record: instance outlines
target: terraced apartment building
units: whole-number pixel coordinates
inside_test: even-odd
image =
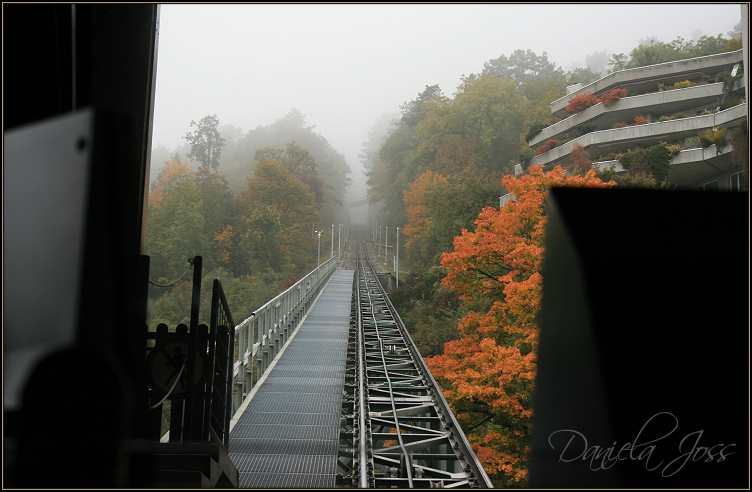
[[[568,88],[567,95],[551,103],[551,113],[561,119],[529,138],[528,145],[537,153],[526,165],[543,165],[546,172],[558,164],[565,168],[573,164],[572,152],[578,145],[583,146],[596,169],[612,169],[619,173],[628,172],[621,156],[639,146],[644,149],[663,142],[672,146],[674,152],[681,148],[669,162],[667,181],[681,189],[729,190],[746,190],[748,186],[748,162],[741,165],[732,159],[733,146],[731,134],[746,123],[748,111],[746,65],[745,60],[747,32],[743,34],[745,49],[724,53],[617,71],[586,85],[577,84]],[[586,98],[588,93],[604,101],[573,113],[569,102],[577,96]],[[721,128],[725,129],[726,143],[708,145],[707,135],[718,135]],[[517,175],[524,173],[526,166],[519,163],[514,170]]]

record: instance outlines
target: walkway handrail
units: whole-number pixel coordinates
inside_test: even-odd
[[[233,395],[232,416],[236,413],[257,382],[261,379],[278,353],[285,345],[312,303],[321,288],[336,270],[338,260],[336,256],[323,263],[282,293],[278,295],[253,312],[250,316],[235,327],[235,336],[236,346],[233,370],[234,391]]]

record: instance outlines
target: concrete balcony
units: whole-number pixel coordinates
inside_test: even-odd
[[[697,148],[685,150],[676,155],[669,164],[669,173],[667,178],[670,184],[679,188],[688,189],[694,189],[699,185],[712,180],[719,179],[725,181],[720,189],[727,189],[728,175],[739,170],[735,168],[731,158],[732,145],[728,144],[718,151],[716,144],[705,148]],[[599,171],[610,169],[618,173],[624,173],[628,171],[619,160],[593,162],[593,168]],[[515,176],[518,177],[524,173],[522,167],[518,163],[515,167]],[[514,198],[506,194],[502,199],[502,206],[510,198]]]
[[[571,151],[578,145],[585,147],[592,159],[600,155],[624,152],[635,145],[650,146],[662,141],[674,141],[697,135],[700,130],[721,126],[728,128],[738,126],[747,116],[747,102],[717,113],[680,119],[621,128],[597,131],[581,136],[540,155],[533,157],[529,165],[541,165],[548,169],[558,164],[563,166],[571,162]]]
[[[731,160],[731,152],[734,148],[729,143],[718,151],[716,144],[705,148],[698,148],[685,150],[679,153],[670,163],[669,173],[667,178],[670,183],[681,188],[693,188],[702,183],[734,171],[734,166]]]
[[[700,73],[712,75],[722,71],[730,73],[734,65],[743,61],[743,50],[664,63],[624,70],[612,73],[577,90],[551,103],[551,114],[562,117],[568,114],[565,109],[569,100],[577,94],[583,94],[587,92],[598,95],[616,88],[624,88],[630,93],[641,93],[657,89],[657,83],[673,84],[678,81],[687,79],[693,76],[698,77]]]
[[[734,168],[729,155],[733,149],[732,144],[727,144],[718,152],[716,144],[705,148],[695,148],[682,151],[671,160],[669,169],[668,180],[671,184],[681,188],[693,188],[699,184],[717,177],[720,174],[732,172]],[[618,159],[593,163],[593,168],[599,171],[610,169],[618,173],[623,173],[628,171]]]
[[[714,105],[717,100],[723,96],[723,83],[718,83],[709,84],[642,95],[623,98],[607,107],[600,103],[573,115],[544,129],[528,142],[531,147],[552,139],[563,140],[569,134],[574,135],[578,134],[577,126],[584,124],[595,124],[604,129],[608,128],[617,122],[631,123],[637,115],[650,115],[651,113],[661,115],[669,115],[691,110],[695,108],[708,107]]]

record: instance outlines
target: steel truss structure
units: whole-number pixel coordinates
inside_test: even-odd
[[[386,294],[367,258],[365,242],[358,242],[358,266],[355,277],[349,351],[342,419],[339,462],[339,484],[362,488],[492,488],[492,484],[468,442],[439,388]]]

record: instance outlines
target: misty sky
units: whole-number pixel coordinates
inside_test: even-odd
[[[174,149],[186,142],[180,138],[191,130],[189,122],[216,113],[221,125],[230,124],[246,131],[273,123],[294,108],[307,116],[307,122],[347,159],[355,185],[364,183],[357,156],[370,128],[382,113],[399,113],[399,105],[415,98],[428,85],[438,84],[446,96],[452,96],[463,74],[481,73],[484,62],[520,49],[530,49],[567,71],[594,52],[629,53],[642,38],[653,36],[666,43],[680,36],[690,41],[698,35],[726,35],[741,19],[740,4],[450,4],[352,4],[162,5],[161,12],[153,143]]]

